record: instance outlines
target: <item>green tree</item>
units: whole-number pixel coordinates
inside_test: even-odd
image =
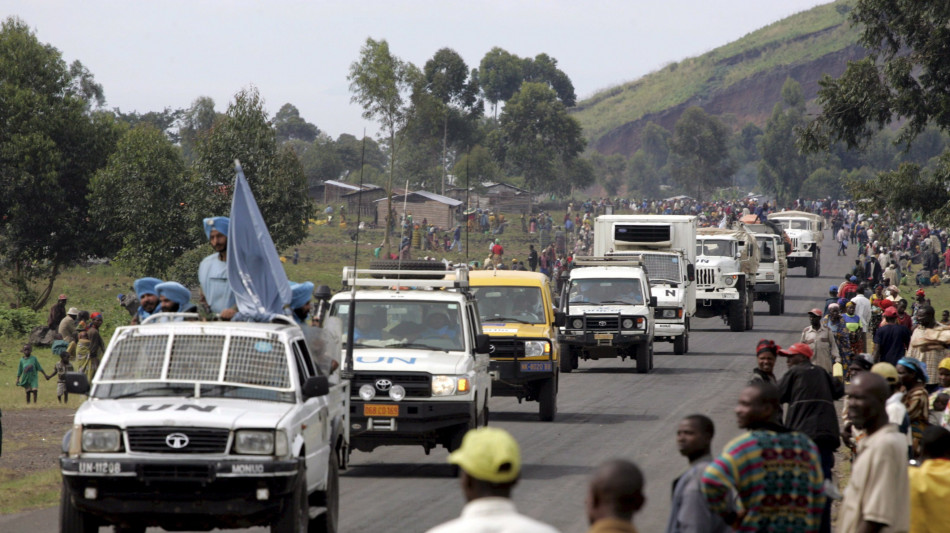
[[[627,165],[627,172],[631,184],[635,187],[642,197],[649,198],[655,198],[659,196],[661,182],[656,168],[650,155],[641,147],[630,159]]]
[[[11,305],[38,309],[44,306],[58,274],[65,268],[103,252],[103,242],[98,239],[88,215],[87,188],[93,173],[104,164],[115,146],[120,131],[110,113],[90,112],[89,87],[96,85],[91,74],[83,68],[77,72],[83,79],[76,79],[55,47],[40,42],[24,21],[11,17],[0,23],[0,177],[0,270],[4,274],[0,280]]]
[[[305,150],[299,155],[301,164],[309,186],[313,186],[322,181],[339,179],[344,171],[344,166],[336,149],[336,143],[328,137],[321,135],[311,143],[307,144]],[[360,164],[357,160],[356,165]]]
[[[802,132],[800,140],[805,148],[811,150],[828,150],[839,140],[851,148],[863,148],[877,131],[892,123],[901,124],[896,140],[899,145],[910,145],[931,122],[945,134],[950,126],[950,76],[950,54],[945,53],[950,47],[950,10],[945,2],[896,2],[889,0],[857,0],[850,14],[851,21],[862,31],[858,42],[870,52],[865,59],[850,62],[841,76],[836,79],[826,76],[821,80],[818,98],[822,111]],[[895,171],[882,173],[871,183],[850,182],[849,188],[854,195],[881,195],[868,198],[892,207],[915,209],[938,222],[950,221],[950,173],[947,164],[936,164],[931,171],[921,172],[920,165],[904,163]],[[945,150],[942,161],[950,157]]]
[[[215,110],[215,102],[209,97],[203,96],[196,99],[188,109],[183,111],[181,120],[182,124],[179,130],[180,140],[185,160],[189,163],[193,163],[196,157],[196,147],[200,138],[210,132],[219,115]]]
[[[277,134],[277,139],[280,144],[292,140],[300,140],[308,142],[313,142],[321,131],[315,125],[305,121],[300,115],[299,110],[290,103],[285,103],[276,114],[274,120],[274,124]]]
[[[500,121],[500,137],[495,145],[496,157],[517,173],[523,174],[525,186],[534,192],[567,192],[573,187],[580,188],[588,185],[594,180],[590,165],[573,166],[586,145],[579,122],[568,114],[566,108],[551,88],[543,83],[527,83],[507,102]],[[565,181],[578,178],[583,181]]]
[[[699,107],[691,107],[685,111],[677,122],[670,142],[671,156],[671,176],[683,190],[695,195],[697,199],[701,200],[715,189],[729,184],[729,179],[735,170],[735,164],[729,153],[729,133],[725,125],[714,116],[708,114]]]
[[[462,155],[451,171],[457,178],[456,186],[465,187],[470,187],[476,191],[481,190],[481,184],[487,182],[497,182],[501,177],[501,171],[489,150],[481,145],[476,145],[467,153]]]
[[[387,157],[375,140],[370,137],[365,137],[361,140],[350,134],[342,134],[335,140],[335,147],[343,167],[343,173],[349,175],[357,171],[363,164],[371,166],[381,172],[387,167]]]
[[[417,68],[390,53],[389,46],[385,40],[376,41],[369,37],[360,51],[360,58],[350,65],[348,77],[352,94],[351,101],[359,104],[363,109],[362,116],[368,120],[378,120],[388,140],[390,155],[390,168],[387,187],[388,204],[392,205],[392,193],[397,152],[396,133],[403,128],[408,117],[406,105],[406,96],[420,75]],[[386,213],[386,226],[383,245],[387,256],[391,251],[390,236],[392,209]]]
[[[670,151],[669,144],[672,135],[669,131],[653,122],[648,122],[645,126],[641,133],[641,148],[647,156],[651,157],[651,164],[657,169],[663,167],[667,164]]]
[[[307,224],[313,213],[313,204],[308,196],[306,179],[299,161],[291,148],[278,146],[275,130],[269,122],[257,89],[252,87],[236,94],[225,115],[217,120],[209,132],[199,138],[195,167],[201,177],[205,203],[201,210],[204,217],[229,213],[234,176],[234,160],[239,159],[276,247],[280,250],[300,243],[306,236]],[[196,226],[193,231],[200,234],[200,226]]]
[[[480,63],[478,77],[480,81],[485,99],[493,105],[493,117],[497,118],[497,102],[507,102],[519,89],[523,80],[522,63],[519,57],[506,51],[499,47],[493,47],[483,58]]]
[[[616,196],[620,189],[626,185],[627,174],[626,173],[627,161],[621,154],[604,155],[596,152],[591,155],[589,160],[593,167],[597,182],[601,184],[609,196]]]
[[[168,139],[177,144],[181,140],[180,131],[180,122],[185,113],[184,109],[174,109],[167,107],[160,112],[152,111],[140,114],[134,111],[127,113],[122,112],[119,108],[112,109],[117,120],[126,124],[132,127],[142,124],[149,124],[165,134]]]
[[[545,83],[554,90],[563,104],[567,107],[573,107],[576,102],[576,96],[573,85],[569,77],[557,67],[557,60],[543,53],[532,59],[527,58],[522,61],[523,82]]]
[[[766,126],[758,146],[761,157],[759,168],[759,184],[765,192],[775,194],[778,205],[788,205],[799,196],[801,186],[808,177],[808,158],[799,148],[796,142],[797,131],[805,124],[804,114],[805,108],[800,85],[789,77],[782,88],[782,101],[776,104]]]
[[[180,152],[163,133],[150,124],[140,124],[125,133],[118,143],[106,166],[98,171],[90,183],[90,216],[102,238],[109,239],[109,247],[117,251],[114,258],[136,277],[148,275],[164,278],[170,267],[180,255],[200,244],[195,227],[200,224],[201,214],[196,212],[192,201],[204,194],[200,183],[186,167]]]

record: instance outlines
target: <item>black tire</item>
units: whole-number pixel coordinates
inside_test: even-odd
[[[98,525],[92,516],[79,510],[75,507],[69,494],[64,484],[61,489],[60,510],[60,533],[97,533],[99,529]]]
[[[769,315],[776,316],[781,314],[782,298],[782,294],[777,292],[768,295]]]
[[[682,355],[686,353],[688,340],[687,339],[687,333],[684,332],[684,334],[676,337],[673,342],[673,349],[675,355]]]
[[[741,332],[745,330],[747,313],[745,307],[745,301],[744,298],[729,304],[729,312],[728,319],[730,330],[733,332]]]
[[[558,364],[560,372],[565,373],[570,373],[573,369],[571,350],[568,346],[561,344],[559,351],[559,360]]]
[[[442,273],[430,276],[426,275],[420,276],[414,274],[413,279],[441,279],[444,277],[446,270],[445,264],[440,261],[414,260],[377,260],[370,263],[370,269],[375,270],[384,270],[393,271],[393,275],[383,274],[374,274],[373,277],[380,279],[391,279],[397,277],[397,271],[412,270],[437,271]]]
[[[785,314],[785,297],[784,290],[781,295],[781,301],[780,310],[781,314]]]
[[[298,474],[298,479],[293,493],[286,496],[280,516],[270,525],[271,533],[301,533],[309,531],[309,500],[307,495],[305,462],[300,460],[301,467]]]
[[[645,374],[649,372],[650,366],[649,360],[650,356],[650,346],[644,343],[637,346],[636,349],[636,371],[640,374]]]
[[[818,274],[817,267],[818,263],[815,256],[814,256],[806,260],[806,277],[811,278],[815,278]]]
[[[326,512],[319,516],[308,524],[308,533],[337,533],[339,524],[339,463],[337,455],[338,452],[334,451],[330,456],[328,467],[326,491],[321,496],[316,503],[321,506],[326,507]]]
[[[822,274],[821,273],[820,252],[817,253],[816,266],[816,276],[820,276]]]
[[[652,371],[654,367],[654,357],[655,353],[654,346],[651,341],[650,349],[649,368]]]
[[[451,453],[461,447],[462,441],[466,433],[470,430],[475,428],[478,422],[477,415],[477,405],[471,414],[468,423],[458,426],[452,434],[448,441],[447,450]]]
[[[543,381],[539,388],[538,401],[539,399],[539,420],[546,422],[554,421],[557,411],[557,378],[556,376]]]
[[[745,293],[749,295],[749,300],[747,304],[746,330],[748,331],[753,329],[754,323],[754,298],[751,291]]]

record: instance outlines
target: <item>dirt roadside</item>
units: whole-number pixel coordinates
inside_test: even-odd
[[[2,420],[3,438],[0,459],[0,501],[12,502],[15,496],[6,492],[16,490],[16,482],[37,474],[57,467],[64,435],[72,423],[76,408],[34,408],[12,409],[3,409]],[[17,511],[42,505],[38,502],[31,504],[24,502],[27,506]],[[40,490],[44,488],[36,486],[33,490]]]

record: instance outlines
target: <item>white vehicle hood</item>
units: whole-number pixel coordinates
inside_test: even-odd
[[[382,348],[378,349],[358,348],[353,352],[354,371],[393,372],[427,372],[434,375],[444,374],[449,375],[458,375],[467,373],[474,370],[474,358],[463,352],[454,351],[446,352],[439,350],[421,350]]]
[[[735,272],[739,270],[739,263],[733,259],[727,257],[713,256],[702,256],[697,258],[696,263],[697,268],[718,268],[724,273]]]
[[[84,402],[74,416],[77,424],[96,424],[115,425],[123,428],[141,426],[209,427],[230,429],[243,428],[276,428],[280,420],[296,405],[290,403],[214,397],[191,399],[171,396],[167,397],[133,398],[112,400],[108,399],[91,399]]]
[[[646,316],[650,314],[648,306],[640,305],[604,304],[569,304],[569,316],[576,316],[586,314],[609,314],[636,315]]]

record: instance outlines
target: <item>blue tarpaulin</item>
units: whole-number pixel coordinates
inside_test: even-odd
[[[235,320],[258,321],[269,321],[275,314],[288,315],[292,295],[290,285],[276,249],[239,162],[235,160],[236,176],[230,216],[230,226],[228,238],[227,259],[229,284],[235,295],[238,311]]]

